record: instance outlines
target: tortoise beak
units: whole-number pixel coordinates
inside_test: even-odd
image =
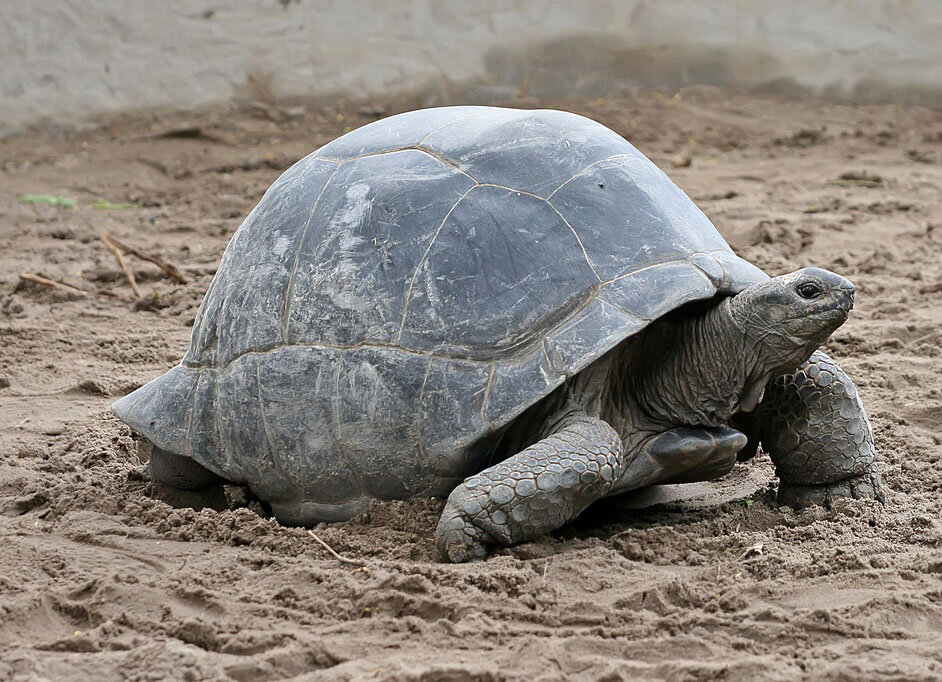
[[[853,309],[854,305],[855,287],[849,280],[833,273],[827,273],[838,280],[832,285],[832,290],[836,295],[836,306],[846,315]]]
[[[842,296],[840,305],[842,309],[849,313],[853,309],[854,305],[855,287],[850,281],[845,279],[844,282],[839,289]]]

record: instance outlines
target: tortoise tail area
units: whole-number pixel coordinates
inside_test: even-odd
[[[179,365],[113,404],[112,412],[133,430],[165,453],[186,457],[231,483],[248,484],[256,495],[270,503],[296,499],[303,493],[294,479],[288,477],[268,447],[258,444],[259,434],[266,431],[256,380],[257,366],[249,363],[225,374],[214,369]]]
[[[111,407],[112,412],[134,431],[142,436],[155,446],[171,454],[192,457],[217,473],[221,473],[211,460],[218,451],[218,440],[215,435],[215,420],[202,413],[212,409],[215,390],[212,373],[179,365],[115,402]]]

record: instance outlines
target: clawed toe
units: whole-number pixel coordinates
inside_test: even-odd
[[[798,485],[782,482],[779,487],[777,498],[779,503],[796,508],[801,508],[816,504],[829,509],[837,498],[865,499],[873,499],[883,503],[885,499],[879,472],[875,465],[869,471],[861,475],[840,480],[832,483],[819,485]]]
[[[466,562],[485,558],[487,554],[485,543],[487,538],[486,533],[471,522],[459,509],[452,508],[450,503],[443,513],[436,532],[436,544],[440,555],[443,560],[455,563]]]

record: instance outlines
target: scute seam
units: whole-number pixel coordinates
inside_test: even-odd
[[[429,356],[426,368],[415,405],[416,405],[416,416],[414,424],[418,449],[421,460],[426,467],[430,465],[422,440],[421,420],[422,416],[420,409],[423,401],[427,383],[430,375],[433,362],[435,358]]]
[[[287,331],[290,315],[291,299],[293,295],[294,283],[301,254],[314,217],[317,206],[335,176],[336,176],[343,164],[341,163],[335,169],[328,178],[312,205],[308,218],[302,231],[301,235],[293,261],[292,268],[285,290],[285,295],[283,303],[282,328],[282,342],[287,338]]]
[[[427,155],[442,164],[455,169],[477,184],[477,181],[460,167],[456,162],[433,150],[416,146],[410,146],[351,157],[347,159],[338,159],[314,156],[312,160],[323,161],[338,164],[328,178],[311,207],[311,211],[303,229],[295,255],[285,292],[282,317],[282,341],[286,341],[290,319],[291,300],[293,296],[294,284],[301,253],[311,227],[316,209],[322,197],[338,172],[349,161],[376,156],[408,151],[416,151]]]
[[[626,153],[622,153],[601,159],[590,164],[558,186],[555,190],[548,195],[547,200],[551,200],[553,195],[570,182],[585,173],[591,168],[599,164],[609,161],[621,158],[632,156],[632,154]]]
[[[626,278],[642,272],[661,267],[682,263],[687,263],[691,265],[711,283],[711,286],[715,286],[703,270],[690,260],[691,257],[697,255],[706,255],[714,253],[731,253],[731,251],[724,249],[715,249],[710,251],[693,253],[684,258],[661,262],[640,268],[631,272],[623,274],[602,282],[603,286]]]
[[[644,317],[628,311],[614,303],[601,296],[597,296],[599,301],[620,313],[626,316],[631,317],[644,322],[649,323],[653,321],[651,318]]]
[[[344,447],[344,439],[343,430],[341,426],[340,411],[341,398],[340,391],[340,382],[344,359],[342,352],[336,364],[334,383],[335,392],[331,409],[336,435],[335,443],[341,458],[346,466],[350,471],[356,482],[358,489],[362,491],[364,490],[359,472],[352,464]]]
[[[196,412],[196,403],[199,393],[199,384],[203,374],[199,373],[196,378],[191,389],[191,394],[188,398],[189,408],[186,420],[186,426],[184,430],[185,438],[183,446],[183,454],[188,457],[192,457],[193,452],[192,443],[192,434],[191,432],[193,419]]]
[[[575,229],[549,199],[528,191],[493,183],[477,183],[476,187],[492,187],[509,191],[539,199],[549,205],[573,234],[583,254],[587,264],[599,282],[603,282],[595,268],[580,237]]]
[[[444,165],[454,168],[473,181],[477,183],[477,180],[461,167],[456,161],[433,149],[416,145],[408,145],[354,156],[344,159],[340,159],[329,157],[314,157],[315,159],[337,163],[341,166],[348,162],[368,158],[410,151],[415,151],[426,154]]]
[[[421,146],[428,138],[445,128],[458,122],[481,114],[482,112],[479,110],[464,114],[441,125],[425,135],[417,142],[417,146]]]
[[[531,197],[544,202],[555,212],[572,233],[582,252],[588,266],[595,276],[599,283],[603,282],[590,259],[583,243],[577,232],[568,221],[548,199],[528,191],[493,183],[477,183],[468,189],[450,209],[437,229],[425,252],[419,262],[408,287],[402,314],[401,321],[396,340],[398,345],[401,339],[414,285],[419,271],[426,260],[434,243],[451,214],[460,202],[474,189],[480,187],[491,187]]]
[[[270,459],[275,466],[285,478],[289,482],[296,484],[296,482],[287,472],[283,466],[279,455],[276,451],[268,420],[264,401],[262,395],[262,386],[260,374],[261,363],[256,363],[256,394],[259,405],[259,410],[262,422],[265,439],[268,445],[270,455]]]
[[[463,193],[445,215],[432,237],[423,255],[417,264],[407,289],[404,301],[400,324],[396,339],[397,345],[401,340],[408,311],[411,300],[413,289],[419,273],[429,254],[434,244],[441,232],[447,220],[455,209],[461,202],[477,185],[475,184]]]
[[[603,282],[588,254],[583,242],[575,229],[549,199],[544,199],[544,200],[560,218],[572,232],[578,243],[587,264],[600,283]]]

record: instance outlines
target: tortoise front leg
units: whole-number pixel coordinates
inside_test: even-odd
[[[753,420],[764,450],[769,453],[780,479],[778,500],[793,507],[813,504],[829,506],[834,498],[843,497],[884,499],[870,424],[861,399],[852,381],[834,361],[823,352],[818,351],[794,372],[774,380],[767,386],[763,400],[756,410]]]
[[[621,474],[625,465],[621,438],[607,422],[579,413],[564,420],[556,432],[513,456],[467,479],[450,494],[436,531],[437,546],[443,557],[450,561],[459,562],[483,558],[486,554],[486,546],[491,544],[512,545],[534,538],[560,527],[577,516],[589,505],[607,494]]]

